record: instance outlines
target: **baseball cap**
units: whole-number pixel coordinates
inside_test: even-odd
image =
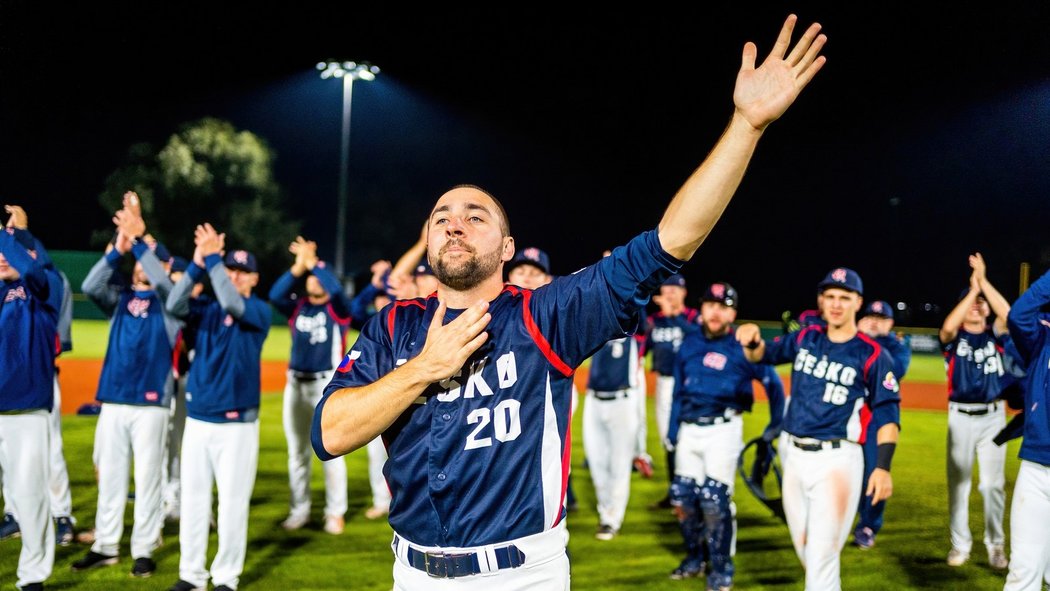
[[[172,255],[168,249],[161,242],[157,241],[149,245],[150,248],[162,263],[166,263],[172,261]]]
[[[880,300],[876,300],[867,303],[864,307],[859,317],[862,318],[868,316],[880,316],[893,320],[894,316],[893,308],[888,302]]]
[[[684,277],[680,274],[673,274],[666,279],[661,285],[668,286],[675,286],[685,288],[686,286],[686,281]]]
[[[958,295],[957,301],[962,301],[970,293],[971,287],[967,286],[960,291]],[[985,298],[983,292],[978,292],[978,297]]]
[[[514,257],[505,269],[508,274],[518,266],[524,264],[529,264],[538,268],[546,274],[550,275],[550,268],[549,257],[545,251],[535,247],[529,247],[516,252]]]
[[[424,256],[416,267],[414,271],[414,276],[430,275],[434,275],[433,270],[426,256]]]
[[[701,298],[701,302],[717,302],[729,307],[736,309],[738,305],[738,296],[736,291],[730,284],[723,282],[716,282],[708,286]]]
[[[840,267],[829,272],[821,282],[817,285],[818,293],[822,293],[828,288],[839,288],[855,292],[859,295],[863,295],[863,284],[861,279],[857,273],[851,269]]]
[[[256,260],[253,254],[244,250],[235,250],[227,253],[224,258],[224,263],[227,268],[253,273],[257,272],[257,267]]]
[[[170,270],[172,273],[177,272],[184,272],[188,269],[189,261],[183,257],[175,256],[171,258],[171,268]]]

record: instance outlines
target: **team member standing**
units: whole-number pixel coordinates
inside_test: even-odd
[[[891,332],[894,325],[894,312],[888,302],[877,300],[865,305],[858,322],[858,329],[874,340],[889,353],[894,363],[894,370],[898,380],[902,380],[907,372],[911,359],[910,337],[906,335],[899,337]],[[862,549],[869,549],[874,546],[876,535],[882,527],[886,500],[873,504],[871,495],[861,495],[858,506],[858,521],[854,531],[854,544]],[[864,455],[864,482],[869,479],[877,461],[877,435],[874,422],[870,422],[863,447]]]
[[[781,115],[825,62],[818,54],[826,39],[814,23],[789,52],[795,16],[789,16],[769,57],[755,70],[756,46],[746,43],[734,95],[736,108],[728,128],[705,160],[670,203],[657,230],[647,231],[595,264],[533,291],[503,284],[502,267],[515,253],[506,213],[495,198],[474,186],[458,186],[440,196],[429,217],[428,256],[441,283],[435,297],[393,303],[369,322],[336,373],[316,411],[313,433],[314,450],[324,459],[360,448],[381,433],[391,454],[385,468],[391,486],[395,589],[569,589],[569,574],[563,501],[569,463],[569,413],[573,369],[609,340],[622,337],[637,326],[639,311],[651,294],[697,250],[728,203],[766,126]]]
[[[862,488],[876,503],[892,495],[892,479],[889,470],[899,431],[899,388],[893,369],[893,361],[877,342],[857,330],[856,314],[861,309],[863,288],[860,277],[850,269],[836,268],[818,284],[826,328],[816,324],[768,342],[762,341],[758,325],[746,324],[737,331],[737,340],[747,348],[745,352],[750,361],[777,364],[792,361],[791,395],[778,448],[783,465],[782,497],[786,518],[794,547],[805,569],[805,588],[809,591],[837,591],[840,587],[840,554],[851,528]],[[877,425],[878,457],[875,470],[865,484],[863,474],[864,421],[866,416]]]
[[[984,501],[984,541],[992,568],[1005,569],[1009,564],[1004,550],[1005,472],[1006,447],[995,445],[993,439],[1005,426],[1005,403],[999,399],[1005,371],[1002,354],[1010,305],[986,278],[986,264],[979,252],[968,258],[972,270],[969,287],[945,320],[939,334],[948,376],[949,399],[948,428],[948,476],[951,547],[946,562],[952,566],[962,566],[969,558],[973,542],[969,524],[969,502],[974,456],[978,457],[979,489]],[[997,316],[989,328],[988,318],[993,310]]]
[[[146,227],[142,219],[128,208],[131,194],[125,194],[125,208],[117,212],[113,220],[117,228],[117,237],[112,249],[101,257],[84,279],[82,289],[110,319],[109,339],[96,396],[101,406],[95,434],[94,453],[98,479],[98,494],[94,541],[90,551],[71,566],[74,571],[117,564],[127,502],[129,473],[133,462],[135,487],[134,524],[131,537],[132,576],[150,577],[157,567],[151,555],[159,543],[163,526],[162,492],[163,468],[171,398],[174,391],[174,379],[171,371],[173,348],[181,323],[165,311],[165,301],[171,290],[172,284],[162,263],[143,239]],[[137,260],[129,285],[118,287],[109,281],[118,270],[121,260],[130,251]]]
[[[1011,559],[1004,591],[1041,591],[1043,580],[1050,572],[1050,538],[1046,535],[1050,525],[1050,315],[1040,312],[1050,301],[1050,272],[1034,283],[1014,304],[1008,316],[1009,331],[1026,369],[1024,396],[1025,419],[1019,456],[1021,463],[1014,489],[1011,510]]]
[[[667,443],[674,388],[674,364],[680,345],[686,335],[699,330],[699,311],[684,304],[687,293],[685,278],[678,273],[666,279],[653,299],[660,308],[658,312],[648,317],[645,349],[652,352],[652,370],[657,374],[655,388],[655,417],[660,441]],[[667,469],[669,481],[673,482],[675,462],[675,453],[673,449],[666,449]],[[655,507],[664,508],[672,507],[668,495],[656,503]]]
[[[293,265],[273,285],[269,294],[270,303],[289,318],[292,346],[283,403],[283,419],[288,448],[288,464],[291,499],[289,515],[280,525],[287,530],[299,529],[310,521],[310,478],[312,459],[309,436],[314,409],[346,349],[346,336],[350,321],[350,301],[345,295],[338,280],[317,257],[316,243],[297,237],[288,250],[296,256]],[[344,457],[323,463],[326,499],[324,514],[324,531],[334,535],[342,534],[347,506],[347,471]]]
[[[213,485],[218,489],[218,547],[209,575],[217,591],[237,589],[246,553],[249,504],[255,480],[259,446],[260,360],[262,347],[270,326],[270,308],[251,292],[259,281],[255,257],[244,249],[223,254],[225,236],[206,223],[196,228],[194,258],[184,277],[175,285],[167,303],[168,310],[185,321],[196,332],[195,355],[187,386],[187,415],[182,452],[179,580],[171,587],[171,591],[186,591],[206,588],[209,571],[205,568]],[[207,274],[216,295],[190,299],[191,288]]]
[[[48,270],[30,254],[34,241],[28,231],[11,229],[0,230],[0,323],[5,327],[0,333],[0,470],[4,474],[5,499],[19,519],[21,547],[16,574],[18,588],[27,591],[43,590],[43,583],[51,574],[54,559],[55,531],[49,509],[48,486],[49,414],[53,404],[55,339],[62,295],[62,284],[57,274]]]
[[[731,589],[734,573],[732,558],[736,527],[733,494],[737,461],[744,446],[742,413],[751,409],[754,400],[753,380],[758,380],[766,391],[770,406],[770,422],[761,437],[770,443],[778,435],[784,409],[784,393],[781,381],[772,364],[750,364],[733,335],[738,303],[737,291],[726,282],[710,284],[701,298],[701,330],[685,335],[674,364],[675,385],[668,439],[676,451],[675,475],[671,488],[671,496],[688,555],[671,574],[672,579],[700,576],[704,567],[702,546],[706,543],[710,560],[707,587],[711,589]]]

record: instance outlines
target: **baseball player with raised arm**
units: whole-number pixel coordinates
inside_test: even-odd
[[[1006,447],[994,444],[994,438],[1005,426],[1005,402],[1000,400],[1005,372],[1002,354],[1010,305],[987,279],[985,262],[979,252],[968,257],[972,270],[969,288],[964,291],[958,303],[945,319],[939,334],[946,365],[948,388],[948,408],[947,464],[951,547],[946,561],[950,566],[960,566],[969,560],[973,540],[969,525],[969,504],[974,456],[978,460],[979,478],[978,488],[984,501],[984,540],[990,565],[997,569],[1007,569],[1008,563],[1004,548],[1005,474]],[[992,310],[997,315],[993,325],[988,327],[988,318]]]
[[[7,228],[0,231],[0,323],[6,328],[0,332],[0,470],[4,474],[5,499],[19,519],[21,546],[16,574],[18,588],[27,591],[43,590],[43,582],[50,576],[54,561],[55,531],[49,508],[48,482],[49,444],[49,417],[53,404],[53,389],[57,326],[62,296],[62,285],[57,273],[48,269],[33,256],[35,241],[28,230]]]
[[[350,300],[344,293],[338,279],[317,256],[316,243],[297,237],[288,250],[295,255],[295,262],[273,285],[269,294],[270,303],[288,318],[292,341],[291,355],[284,394],[283,419],[288,448],[288,464],[291,498],[289,516],[280,524],[287,530],[299,529],[308,523],[310,518],[310,478],[312,459],[309,434],[315,407],[346,349],[346,336],[350,321]],[[338,458],[323,463],[325,490],[324,531],[334,535],[341,534],[345,525],[344,518],[347,508],[347,472],[344,458]]]
[[[857,330],[856,314],[861,310],[863,287],[859,274],[849,268],[835,268],[818,284],[826,326],[812,325],[769,342],[763,340],[757,324],[745,324],[738,329],[737,337],[750,361],[777,364],[793,361],[790,396],[778,449],[783,466],[782,497],[786,520],[794,546],[805,570],[805,588],[809,591],[836,591],[840,589],[840,554],[851,529],[862,488],[876,503],[892,495],[890,466],[899,431],[899,389],[891,358],[876,341]],[[869,420],[877,425],[878,457],[876,467],[866,483],[862,480],[864,466],[862,448]]]
[[[1046,273],[1032,285],[1013,305],[1008,316],[1009,332],[1026,369],[1025,383],[1023,388],[1025,416],[1022,441],[1019,454],[1021,463],[1014,488],[1011,509],[1011,559],[1004,591],[1040,591],[1044,580],[1050,572],[1050,538],[1046,535],[1050,527],[1050,314],[1042,312],[1050,301],[1050,273]]]
[[[216,591],[236,590],[245,560],[250,499],[255,481],[259,444],[260,366],[261,350],[270,326],[270,307],[251,292],[259,282],[255,257],[245,250],[234,250],[222,255],[226,238],[207,223],[196,227],[194,261],[172,291],[167,303],[168,310],[196,330],[195,355],[186,390],[187,414],[182,453],[179,580],[169,589],[173,591],[204,590],[210,577]],[[206,565],[213,484],[218,492],[218,548],[209,572]],[[207,274],[216,295],[190,299],[192,287]]]
[[[729,283],[719,282],[708,285],[701,299],[701,330],[685,335],[674,364],[675,385],[668,438],[676,451],[676,466],[670,494],[688,554],[670,577],[679,579],[702,575],[704,569],[703,546],[706,542],[709,559],[707,589],[731,589],[735,570],[732,559],[735,543],[735,507],[732,500],[737,462],[744,445],[742,413],[750,410],[754,402],[753,381],[758,380],[764,387],[770,403],[770,421],[762,436],[769,443],[778,435],[784,409],[783,385],[772,364],[750,364],[735,338],[733,326],[739,301],[736,290]]]
[[[815,23],[790,47],[796,17],[789,16],[769,57],[755,69],[756,45],[746,43],[734,96],[736,108],[727,129],[705,160],[671,201],[657,229],[643,233],[597,263],[533,291],[503,283],[502,266],[515,255],[506,212],[495,198],[475,186],[456,186],[439,198],[429,217],[428,255],[440,283],[437,293],[428,298],[394,302],[369,322],[343,361],[318,406],[312,434],[315,452],[323,459],[349,453],[382,433],[391,457],[384,469],[391,487],[395,589],[569,589],[569,575],[563,502],[570,456],[569,417],[573,370],[607,341],[627,335],[638,323],[638,311],[656,289],[695,253],[727,205],[766,126],[782,114],[826,61],[817,55],[826,40]]]
[[[96,396],[102,407],[95,430],[94,455],[98,479],[98,493],[94,540],[90,552],[71,565],[74,571],[117,564],[127,502],[129,473],[133,462],[135,487],[134,524],[131,537],[132,576],[150,577],[157,567],[151,555],[158,544],[163,526],[162,494],[163,468],[171,399],[174,389],[172,370],[173,348],[181,323],[166,311],[164,305],[172,286],[165,267],[143,239],[146,227],[143,219],[127,208],[134,193],[125,194],[125,208],[117,212],[113,219],[118,231],[114,247],[101,257],[84,279],[82,289],[110,319],[109,339]],[[122,258],[130,252],[137,259],[130,283],[121,289],[109,282],[118,269]]]
[[[889,353],[894,363],[894,371],[899,383],[903,379],[909,367],[911,359],[910,335],[897,336],[891,333],[894,323],[894,311],[887,301],[876,300],[865,305],[858,321],[858,329],[874,340]],[[869,549],[874,546],[876,534],[881,530],[886,501],[882,501],[873,504],[870,495],[861,495],[858,506],[858,522],[854,529],[854,544],[861,549]],[[864,481],[868,480],[876,466],[878,455],[877,435],[874,422],[869,422],[868,429],[863,447],[864,457]]]
[[[687,294],[685,278],[678,273],[665,280],[653,300],[661,309],[647,318],[645,350],[652,352],[652,369],[656,374],[654,406],[656,423],[660,441],[667,443],[674,388],[674,364],[681,342],[687,334],[700,330],[699,310],[684,305]],[[675,459],[674,449],[665,449],[669,482],[673,482]],[[669,493],[653,506],[659,508],[672,507]]]

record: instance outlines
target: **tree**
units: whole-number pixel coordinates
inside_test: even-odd
[[[193,229],[199,223],[210,222],[221,232],[226,232],[226,247],[249,250],[256,255],[264,283],[269,285],[289,264],[287,246],[299,232],[300,221],[289,219],[283,208],[282,192],[272,175],[273,153],[264,140],[249,131],[238,130],[229,122],[212,117],[186,124],[158,151],[150,144],[141,143],[131,146],[126,163],[107,177],[105,189],[99,197],[100,205],[110,213],[120,208],[124,191],[133,190],[139,194],[148,230],[175,254],[189,258],[193,251]],[[112,227],[95,233],[96,239],[103,243],[112,238]]]

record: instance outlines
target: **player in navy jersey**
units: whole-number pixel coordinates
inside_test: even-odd
[[[1005,569],[1009,565],[1004,548],[1005,538],[1003,523],[1005,507],[1005,447],[996,445],[993,440],[1005,425],[1005,403],[1000,400],[1005,372],[1002,354],[1010,305],[987,279],[985,262],[979,252],[968,257],[972,269],[969,288],[964,290],[958,303],[945,319],[939,334],[944,355],[948,381],[948,479],[951,546],[947,560],[950,566],[962,566],[969,558],[972,546],[972,536],[969,526],[969,503],[974,457],[978,460],[979,478],[978,488],[984,501],[984,541],[992,568]],[[991,327],[987,324],[992,311],[997,317]]]
[[[300,529],[309,522],[311,505],[309,484],[312,460],[309,437],[314,408],[346,349],[346,335],[350,322],[350,300],[344,293],[338,279],[317,256],[315,242],[306,240],[300,236],[288,248],[295,256],[294,264],[273,284],[269,294],[270,303],[287,317],[292,339],[292,345],[283,404],[283,420],[288,449],[288,467],[291,496],[289,516],[281,523],[286,530]],[[324,531],[334,535],[341,534],[345,525],[344,516],[347,509],[347,472],[344,458],[337,458],[323,463],[326,498],[324,517]]]
[[[851,269],[835,268],[818,284],[826,327],[815,324],[768,342],[762,340],[758,325],[748,323],[736,331],[750,361],[778,364],[792,361],[791,393],[778,449],[783,463],[782,497],[786,519],[795,549],[806,571],[805,588],[809,591],[837,591],[840,587],[840,554],[851,528],[862,488],[876,504],[892,495],[892,479],[889,470],[899,431],[899,390],[892,359],[877,342],[857,330],[856,314],[861,310],[863,287],[860,277]],[[867,481],[863,481],[863,449],[869,421],[876,424],[878,455],[876,467]]]
[[[668,439],[676,450],[675,476],[671,486],[671,496],[688,555],[671,574],[671,578],[679,579],[702,575],[704,565],[703,546],[707,546],[709,559],[707,589],[731,588],[734,572],[732,557],[736,527],[732,497],[738,458],[744,446],[742,413],[750,410],[753,404],[753,379],[761,382],[768,396],[770,407],[770,421],[762,436],[769,443],[778,436],[784,408],[783,385],[773,365],[749,363],[735,337],[732,324],[735,320],[739,299],[735,289],[727,283],[720,282],[709,285],[701,299],[701,330],[685,335],[674,363],[675,386]]]
[[[659,311],[647,317],[645,350],[651,353],[651,369],[657,374],[655,388],[654,407],[658,434],[661,442],[667,442],[674,387],[674,364],[681,343],[686,335],[699,330],[700,315],[698,310],[684,305],[687,292],[685,278],[678,273],[667,279],[652,300],[659,306]],[[675,451],[668,447],[666,453],[668,480],[673,483],[675,460]],[[653,508],[671,508],[671,500],[669,494],[655,504]]]
[[[21,546],[16,573],[18,588],[32,590],[43,589],[43,583],[51,574],[54,559],[55,531],[49,510],[48,481],[49,414],[53,405],[53,389],[57,326],[62,296],[62,283],[57,273],[48,269],[34,256],[35,240],[27,229],[0,228],[0,323],[5,327],[0,333],[0,470],[4,477],[5,499],[19,519]]]
[[[162,492],[163,480],[163,462],[174,378],[171,371],[174,344],[181,322],[165,310],[165,301],[172,287],[165,265],[145,241],[146,226],[132,203],[134,192],[124,195],[124,207],[112,218],[118,232],[112,249],[101,257],[84,279],[82,289],[111,320],[108,343],[96,396],[102,407],[96,427],[94,455],[98,479],[98,495],[94,540],[90,552],[71,565],[74,571],[117,564],[124,524],[129,474],[134,463],[135,496],[133,528],[131,538],[132,576],[149,577],[157,567],[151,555],[158,544],[163,526]],[[137,260],[129,283],[120,288],[109,281],[117,273],[122,258],[131,252]]]
[[[756,45],[746,43],[734,96],[736,107],[729,126],[700,168],[689,178],[668,207],[658,229],[645,232],[595,264],[533,291],[504,284],[502,267],[515,253],[506,213],[495,197],[474,186],[457,186],[440,197],[429,217],[428,256],[441,285],[429,298],[394,302],[369,322],[339,368],[315,414],[313,448],[323,460],[350,452],[382,433],[391,458],[384,469],[391,487],[395,590],[418,589],[440,588],[485,589],[569,589],[563,499],[569,463],[569,412],[573,369],[608,341],[632,331],[649,296],[697,250],[728,203],[766,126],[781,115],[825,62],[818,54],[826,39],[814,23],[791,49],[795,16],[789,16],[769,57],[755,70]]]
[[[1050,302],[1050,273],[1046,273],[1031,286],[1013,305],[1008,316],[1008,326],[1013,343],[1026,370],[1023,387],[1025,416],[1022,441],[1019,453],[1021,464],[1015,484],[1011,509],[1011,557],[1004,591],[1040,591],[1045,577],[1050,573],[1050,538],[1046,535],[1050,524],[1050,315],[1043,311]]]
[[[260,360],[262,347],[270,326],[270,307],[251,292],[259,280],[255,257],[245,250],[232,250],[223,255],[225,237],[207,223],[196,227],[193,262],[171,292],[166,307],[195,331],[194,358],[186,387],[187,415],[182,452],[179,578],[170,591],[187,591],[205,588],[210,577],[217,591],[236,590],[245,560],[250,499],[255,480],[259,448]],[[209,571],[205,568],[211,513],[213,484],[218,493],[217,515],[218,549]],[[216,295],[191,299],[191,289],[207,275]]]
[[[910,335],[893,335],[894,319],[894,311],[887,301],[875,300],[865,305],[858,321],[858,329],[874,340],[889,353],[894,363],[895,374],[899,382],[907,373],[911,360]],[[854,529],[854,544],[861,549],[869,549],[874,546],[876,534],[881,530],[886,501],[873,504],[870,496],[862,494],[858,506],[858,521]],[[863,447],[864,455],[864,481],[868,480],[877,463],[877,435],[874,422],[870,422]]]

